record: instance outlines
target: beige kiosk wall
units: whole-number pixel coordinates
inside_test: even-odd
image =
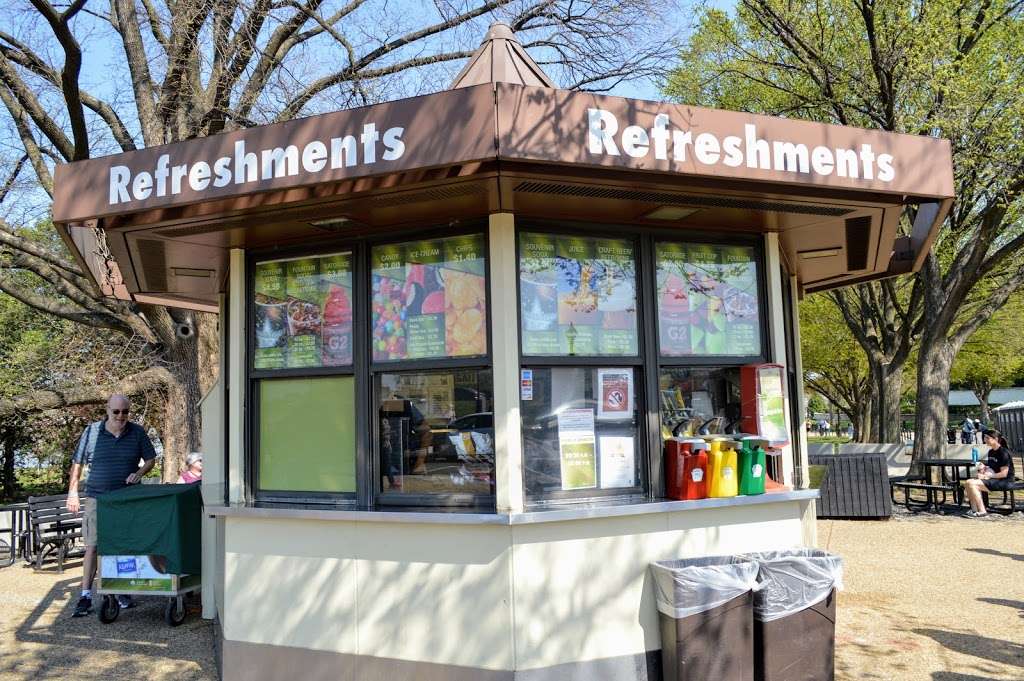
[[[649,652],[660,649],[655,602],[647,567],[652,560],[798,546],[803,538],[801,518],[807,502],[788,501],[774,504],[506,526],[228,517],[226,521],[224,620],[225,679],[260,678],[273,678],[267,666],[288,660],[310,664],[363,663],[381,671],[403,660],[428,668],[438,665],[474,670],[546,670],[556,679],[560,665],[583,665],[594,672],[634,666]],[[302,649],[336,654],[304,656]]]

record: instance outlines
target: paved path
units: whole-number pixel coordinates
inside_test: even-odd
[[[923,515],[908,519],[905,515],[889,521],[820,521],[819,545],[845,557],[847,589],[840,594],[837,631],[837,681],[1021,681],[1024,670],[1024,522],[1002,518],[983,520]],[[103,625],[95,618],[70,619],[80,571],[73,567],[63,575],[37,574],[17,566],[0,570],[0,678],[4,681],[216,681],[212,625],[192,614],[183,626],[169,629],[162,621],[162,603],[151,599],[135,609],[123,612],[115,624]]]
[[[141,599],[139,607],[122,612],[117,621],[109,625],[101,624],[95,616],[77,619],[70,617],[78,593],[81,571],[78,563],[63,574],[36,573],[20,564],[0,570],[0,680],[10,681],[216,681],[217,675],[214,659],[212,624],[193,614],[180,627],[172,628],[163,623],[163,599]]]

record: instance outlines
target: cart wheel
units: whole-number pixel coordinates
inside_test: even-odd
[[[114,622],[118,617],[121,608],[116,596],[112,595],[104,595],[98,614],[99,620],[106,624]]]
[[[167,624],[172,627],[176,627],[184,622],[186,615],[186,611],[183,603],[181,597],[169,597],[164,610],[164,617]]]

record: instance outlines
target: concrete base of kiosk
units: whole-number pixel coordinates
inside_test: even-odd
[[[834,667],[836,603],[836,592],[834,588],[826,598],[796,613],[773,621],[765,622],[754,620],[755,647],[754,681],[834,681]]]
[[[518,514],[390,513],[293,508],[207,507],[223,537],[223,573],[217,580],[217,615],[222,627],[222,678],[226,681],[254,681],[298,677],[305,681],[413,678],[428,680],[661,681],[661,631],[648,564],[657,560],[813,545],[815,490],[754,497],[577,508]]]

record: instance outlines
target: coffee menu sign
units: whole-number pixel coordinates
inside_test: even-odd
[[[762,182],[809,185],[939,198],[952,197],[951,145],[945,140],[678,105],[500,83],[465,88],[239,131],[58,166],[55,179],[54,221],[64,222],[375,175],[492,159],[628,169]]]

